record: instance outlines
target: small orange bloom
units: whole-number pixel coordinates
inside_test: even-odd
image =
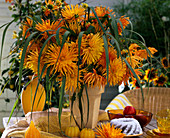
[[[93,72],[86,73],[85,77],[84,75],[84,80],[88,87],[91,86],[92,87],[96,87],[96,86],[100,87],[101,85],[104,86],[106,85],[106,79],[102,76],[96,73],[98,72],[94,69],[93,68]]]
[[[170,69],[170,64],[167,58],[165,57],[164,56],[161,60],[161,62],[164,68],[168,69],[169,67]]]
[[[125,28],[129,23],[128,19],[129,21],[129,17],[121,16],[121,18],[119,19],[122,24],[123,28],[124,30]],[[119,22],[118,24],[117,22],[118,30],[119,35],[122,35],[122,28]]]
[[[101,124],[101,126],[97,126],[95,133],[96,134],[98,138],[122,138],[126,135],[120,132],[122,131],[122,130],[118,128],[115,128],[115,126],[110,124],[111,123],[107,123],[105,124]]]
[[[69,5],[65,6],[65,9],[62,9],[61,12],[63,17],[68,21],[82,20],[83,18],[83,17],[85,10],[82,6],[79,6],[78,4],[74,6],[72,4],[71,7]]]
[[[58,20],[54,22],[50,23],[50,20],[45,20],[45,22],[42,18],[42,23],[38,23],[35,28],[39,31],[41,32],[45,32],[41,35],[44,36],[41,38],[47,39],[49,36],[49,35],[54,34],[56,33],[57,29],[63,25],[63,22],[61,22]],[[63,30],[62,28],[60,33],[63,33],[64,32],[64,28]],[[48,34],[47,32],[48,30]]]
[[[162,73],[161,75],[154,80],[154,84],[156,87],[156,85],[160,86],[164,86],[167,82],[168,81],[168,77],[166,76]]]
[[[32,27],[33,21],[30,18],[26,18],[26,21],[23,23],[23,32],[22,32],[22,36],[25,36],[26,39],[30,35],[30,31],[27,31],[29,28]],[[25,35],[26,35],[26,36]]]

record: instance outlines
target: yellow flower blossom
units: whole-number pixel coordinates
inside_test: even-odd
[[[18,37],[18,35],[16,31],[13,31],[13,37],[12,38],[14,39]]]
[[[86,3],[82,3],[82,7],[86,9],[88,8],[88,4]]]
[[[110,123],[103,124],[103,122],[100,127],[99,125],[96,129],[96,130],[95,134],[97,135],[97,138],[122,138],[126,135],[120,132],[122,131],[122,130],[118,128],[115,128],[115,127],[113,124],[112,127]]]
[[[56,45],[55,43],[54,43],[50,45],[49,49],[46,54],[46,59],[45,63],[48,63],[47,67],[52,66],[52,72],[50,73],[55,72],[53,73],[59,72],[63,75],[70,74],[74,74],[74,69],[77,68],[76,62],[77,60],[77,54],[75,50],[69,48],[70,44],[69,43],[65,43],[62,50],[61,49],[61,47]],[[60,49],[61,50],[61,54],[60,51]]]
[[[83,18],[84,12],[84,8],[82,6],[74,5],[76,6],[71,5],[71,9],[69,5],[68,5],[64,7],[66,8],[64,10],[63,8],[61,12],[63,17],[68,21],[82,20]]]
[[[85,63],[90,64],[94,63],[101,57],[103,50],[104,52],[104,46],[103,48],[104,43],[102,38],[99,34],[100,33],[94,34],[96,35],[90,34],[85,37],[87,38],[83,38],[86,39],[87,45],[84,46],[86,47],[82,47],[82,53],[83,57],[82,60],[83,64]]]

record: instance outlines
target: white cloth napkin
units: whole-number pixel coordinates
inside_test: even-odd
[[[19,131],[26,130],[29,126],[28,122],[24,119],[22,120],[20,120],[14,124],[6,127],[1,137],[2,138],[7,138],[9,133],[13,132],[14,131]]]

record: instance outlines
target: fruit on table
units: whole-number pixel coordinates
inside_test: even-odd
[[[88,128],[85,128],[81,130],[80,134],[80,138],[95,138],[95,133],[92,129]]]
[[[25,134],[25,138],[40,138],[40,132],[34,125],[33,121],[31,121],[30,125],[26,131]]]
[[[126,106],[123,111],[123,114],[126,115],[136,115],[136,109],[132,106]]]
[[[75,127],[71,126],[69,127],[67,127],[65,131],[65,134],[70,137],[79,137],[80,135],[80,131],[78,127],[76,125]]]

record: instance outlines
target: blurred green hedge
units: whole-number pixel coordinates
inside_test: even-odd
[[[169,37],[170,39],[170,0],[130,0],[132,1],[127,4],[121,2],[118,4],[113,6],[115,12],[116,12],[122,15],[126,15],[130,17],[131,20],[134,27],[133,30],[137,32],[144,37],[144,38],[146,42],[146,46],[151,47],[149,46],[154,47],[159,51],[158,53],[160,57],[162,57],[166,55],[168,58],[168,54],[170,45]],[[133,38],[138,39],[140,39],[138,35],[133,35]]]

